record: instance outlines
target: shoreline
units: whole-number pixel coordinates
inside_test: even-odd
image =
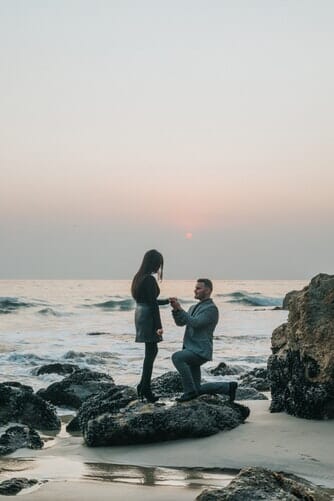
[[[20,449],[0,460],[0,467],[6,466],[6,478],[17,476],[25,476],[50,481],[31,492],[25,492],[25,499],[57,499],[59,490],[66,491],[67,500],[91,499],[98,494],[99,499],[121,491],[131,499],[133,489],[138,491],[136,497],[143,495],[147,499],[150,492],[158,500],[171,499],[172,491],[177,490],[178,499],[194,499],[205,486],[226,486],[240,468],[247,466],[260,466],[297,475],[327,488],[334,489],[334,458],[333,451],[334,421],[320,421],[300,419],[283,413],[269,413],[269,400],[243,401],[251,410],[251,414],[244,424],[232,430],[207,437],[137,445],[90,448],[84,445],[82,437],[68,434],[64,429],[41,450]],[[196,487],[196,482],[191,480],[201,469],[208,478],[198,480],[197,484],[203,482],[201,489]],[[80,493],[80,489],[86,495],[89,490],[91,497],[84,498]],[[16,464],[20,471],[10,468],[10,463]],[[42,492],[49,493],[44,498]],[[121,469],[125,475],[122,479]]]

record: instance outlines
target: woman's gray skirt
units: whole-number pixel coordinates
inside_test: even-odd
[[[157,335],[154,325],[152,313],[150,305],[143,303],[137,303],[135,313],[136,342],[160,342],[162,339],[162,337]]]

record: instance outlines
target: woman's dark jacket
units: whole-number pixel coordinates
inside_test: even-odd
[[[149,274],[143,277],[137,288],[135,299],[136,301],[135,321],[136,333],[136,342],[160,342],[163,338],[157,335],[156,331],[162,328],[161,320],[160,316],[159,305],[164,305],[169,303],[168,299],[162,300],[157,299],[160,293],[160,289],[157,282],[153,276]]]

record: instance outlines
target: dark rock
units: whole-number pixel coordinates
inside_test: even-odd
[[[334,417],[334,405],[333,396],[327,392],[332,391],[330,385],[322,384],[311,384],[305,377],[306,370],[305,363],[305,358],[301,360],[301,355],[299,351],[288,351],[285,358],[284,363],[273,355],[268,359],[268,368],[271,372],[272,382],[272,400],[270,408],[270,412],[278,412],[285,411],[289,414],[310,419],[328,419]]]
[[[285,296],[283,300],[282,309],[285,310],[289,310],[289,305],[290,301],[294,295],[299,293],[299,291],[294,290],[289,292],[285,295]]]
[[[37,375],[56,373],[56,374],[63,375],[71,374],[77,370],[81,370],[79,366],[74,364],[58,363],[55,363],[51,364],[47,364],[33,370],[33,373]]]
[[[152,380],[152,389],[154,393],[162,397],[173,397],[179,393],[183,393],[183,388],[181,378],[178,372],[170,371]],[[255,389],[246,385],[238,387],[237,392],[237,400],[261,400],[267,399],[267,397]],[[263,375],[266,369],[258,369],[259,373],[253,372],[259,375],[258,381],[254,375],[254,387],[257,383],[260,387],[260,375]],[[223,362],[217,367],[221,366],[223,370]],[[264,382],[262,380],[262,387],[264,386]],[[224,395],[222,395],[223,399]]]
[[[6,424],[10,422],[20,423],[42,430],[59,430],[61,426],[60,420],[56,414],[54,407],[33,392],[33,388],[21,384],[17,382],[8,382],[4,383],[0,383],[0,424]]]
[[[84,429],[89,420],[96,418],[101,415],[107,413],[116,413],[126,406],[132,401],[137,399],[136,391],[132,387],[126,386],[118,386],[114,385],[113,387],[90,397],[82,404],[77,414],[67,426],[66,429],[69,432],[79,431]]]
[[[39,435],[37,431],[25,426],[12,426],[5,431],[5,433],[0,436],[0,456],[11,453],[20,448],[24,447],[32,449],[41,449],[44,444]]]
[[[106,332],[91,332],[87,333],[87,335],[94,336],[106,335],[110,335],[110,333]]]
[[[114,386],[113,378],[110,376],[104,373],[90,371],[89,369],[81,369],[83,370],[78,370],[61,381],[51,384],[48,388],[40,390],[36,393],[44,399],[49,401],[55,405],[64,406],[74,408],[79,408],[86,399],[92,395],[108,389]]]
[[[206,489],[195,499],[199,501],[275,501],[279,500],[286,501],[330,501],[331,497],[324,489],[309,482],[304,479],[291,474],[287,474],[280,472],[275,472],[264,468],[256,467],[248,467],[242,469],[238,475],[226,487],[219,489]]]
[[[278,353],[287,343],[287,330],[286,330],[288,323],[283,323],[285,324],[282,324],[273,331],[271,341],[271,349],[273,354]],[[271,375],[269,373],[269,368],[268,370],[268,378],[270,379]]]
[[[268,377],[271,385],[272,401],[270,409],[273,412],[285,411],[292,415],[305,418],[326,419],[334,418],[334,275],[320,274],[313,278],[308,286],[299,292],[293,291],[289,300],[289,313],[288,322],[275,329],[272,335],[272,354],[268,360]]]
[[[180,374],[176,371],[170,371],[152,380],[152,388],[153,392],[161,396],[171,396],[176,394],[174,393],[179,393],[183,392],[183,388],[181,379]]]
[[[248,387],[244,386],[238,386],[236,394],[236,400],[268,400],[267,396],[253,388]]]
[[[240,374],[244,372],[245,372],[244,368],[240,366],[228,366],[226,363],[223,362],[219,363],[217,367],[213,368],[208,371],[213,375],[217,376],[234,375]]]
[[[0,483],[0,495],[7,495],[9,496],[18,494],[21,490],[25,488],[29,488],[37,484],[38,484],[38,480],[34,479],[20,478],[11,478]]]
[[[239,404],[228,404],[222,398],[215,396],[203,395],[189,402],[173,404],[144,404],[135,400],[117,413],[106,413],[88,421],[85,425],[83,431],[85,442],[90,446],[122,445],[154,442],[184,438],[202,437],[211,435],[223,430],[229,430],[241,424],[249,414],[249,409]]]
[[[71,419],[71,421],[67,424],[66,429],[67,432],[72,433],[80,432],[81,431],[80,422],[78,418],[78,415],[75,416],[75,417]]]
[[[270,391],[270,382],[268,378],[268,373],[267,369],[263,368],[256,368],[240,376],[240,386],[244,386],[253,388],[259,391]]]
[[[250,415],[250,411],[249,407],[246,406],[235,402],[228,402],[228,404],[231,408],[235,410],[240,414],[243,423]]]

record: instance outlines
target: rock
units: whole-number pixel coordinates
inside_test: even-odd
[[[126,386],[118,386],[114,385],[113,387],[103,392],[101,392],[86,399],[86,400],[81,406],[75,418],[67,425],[66,429],[68,432],[79,431],[84,429],[89,420],[96,418],[101,415],[107,413],[116,413],[126,406],[132,401],[137,399],[136,391],[132,387]]]
[[[87,335],[94,336],[106,335],[110,335],[110,333],[108,332],[91,332],[87,333]]]
[[[298,294],[299,291],[294,290],[289,292],[285,295],[285,296],[283,300],[282,309],[285,310],[289,310],[289,305],[290,301],[295,294]]]
[[[76,371],[59,382],[55,382],[45,389],[41,389],[37,393],[39,396],[55,405],[64,406],[74,408],[79,408],[84,401],[93,394],[109,389],[114,386],[113,378],[105,373],[95,372],[88,369],[82,369]]]
[[[152,380],[152,389],[154,393],[159,395],[162,397],[174,397],[176,393],[183,393],[183,390],[181,378],[178,372],[170,371]],[[268,399],[267,397],[255,389],[246,385],[238,387],[236,395],[237,400],[261,400]],[[257,380],[254,374],[253,381],[255,385],[264,386],[264,382],[262,380],[260,385],[260,376]],[[259,376],[264,374],[265,369],[258,369],[258,374]],[[222,362],[220,365],[223,371],[224,369],[222,364],[227,365]],[[221,398],[227,398],[223,394]],[[206,382],[204,379],[201,384]]]
[[[304,479],[291,474],[287,474],[258,467],[247,467],[242,469],[238,475],[225,487],[221,489],[206,489],[195,499],[199,501],[275,501],[279,500],[286,501],[330,501],[331,497],[326,490],[309,482]]]
[[[271,349],[273,354],[279,352],[281,348],[285,346],[287,343],[287,323],[283,323],[285,324],[282,324],[273,331],[271,339]],[[269,377],[269,371],[268,373],[268,379]]]
[[[236,400],[268,400],[267,396],[253,388],[248,387],[244,386],[238,386],[236,393]]]
[[[151,383],[153,393],[157,394],[161,396],[173,396],[177,393],[183,393],[183,388],[182,383],[180,375],[177,371],[170,371],[156,378],[152,379],[152,385]]]
[[[17,382],[0,383],[0,424],[6,424],[10,422],[20,423],[42,430],[60,430],[61,424],[60,420],[56,414],[54,407],[33,392],[33,388],[21,384]]]
[[[240,386],[244,386],[248,387],[253,388],[259,391],[270,391],[270,383],[268,379],[268,374],[267,369],[263,368],[256,368],[240,376]]]
[[[213,375],[218,376],[233,375],[240,374],[244,372],[244,368],[240,366],[228,366],[226,363],[223,362],[219,363],[217,367],[213,368],[208,371]]]
[[[20,448],[24,447],[32,449],[41,449],[44,444],[39,435],[37,431],[25,426],[12,426],[5,431],[5,433],[0,436],[0,456],[11,453]]]
[[[55,363],[51,364],[47,364],[33,370],[33,373],[37,375],[56,373],[56,374],[63,375],[71,374],[77,370],[81,370],[79,366],[74,364],[60,363]]]
[[[90,446],[124,445],[154,442],[184,438],[202,437],[211,435],[223,430],[229,430],[244,422],[249,413],[249,409],[239,404],[231,404],[216,396],[203,395],[189,402],[169,404],[146,404],[136,401],[131,402],[117,413],[106,413],[89,420],[84,426],[83,433],[86,444]]]
[[[334,418],[334,275],[319,274],[311,280],[310,284],[301,291],[297,292],[293,291],[288,304],[289,310],[288,322],[275,329],[272,335],[272,354],[268,360],[268,375],[271,386],[272,401],[270,409],[273,412],[285,411],[292,415],[305,418],[326,419]]]
[[[7,495],[9,496],[18,494],[21,490],[25,488],[29,488],[37,484],[38,484],[38,480],[34,479],[20,478],[14,478],[16,477],[0,482],[0,495]]]

